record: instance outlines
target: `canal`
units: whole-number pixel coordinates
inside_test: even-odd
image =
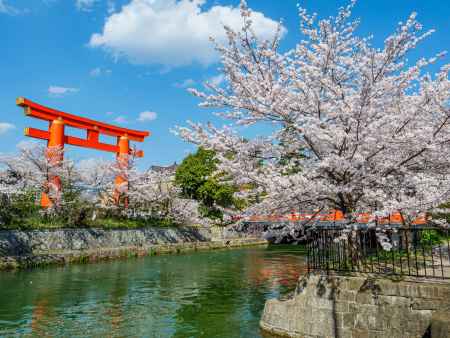
[[[266,299],[285,295],[294,290],[298,277],[306,272],[305,259],[299,246],[271,246],[267,248],[257,248],[203,252],[175,256],[158,256],[87,265],[74,265],[63,267],[53,267],[17,272],[0,272],[0,336],[10,337],[14,336],[89,337],[192,337],[262,337],[258,324]]]

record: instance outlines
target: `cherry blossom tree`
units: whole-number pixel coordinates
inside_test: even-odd
[[[249,208],[248,213],[267,213],[272,211],[311,210],[341,210],[349,222],[353,222],[357,213],[377,210],[371,215],[383,217],[399,211],[407,224],[419,214],[436,208],[450,198],[450,64],[442,65],[434,75],[429,72],[445,53],[411,62],[408,57],[433,31],[424,31],[414,12],[386,38],[382,47],[373,46],[371,37],[360,37],[357,33],[359,21],[350,18],[355,1],[340,9],[336,16],[320,20],[303,9],[299,9],[300,27],[302,38],[294,48],[285,52],[280,51],[282,24],[272,41],[259,41],[253,30],[251,11],[243,0],[241,6],[243,26],[239,33],[225,26],[229,42],[225,45],[215,44],[221,56],[224,83],[220,85],[207,83],[205,91],[191,89],[192,93],[203,101],[200,106],[213,109],[229,123],[222,127],[190,122],[188,127],[177,127],[175,131],[185,140],[215,151],[220,162],[217,170],[227,172],[235,184],[247,187],[238,194],[263,196],[260,201]],[[247,139],[241,135],[243,128],[256,125],[268,131],[265,136]]]
[[[208,224],[207,220],[202,218],[198,211],[198,202],[191,199],[182,198],[180,189],[174,183],[175,178],[173,173],[165,171],[161,172],[150,170],[143,172],[138,171],[133,167],[129,168],[134,172],[126,174],[129,179],[128,186],[125,190],[129,203],[128,210],[124,211],[134,217],[138,216],[168,219],[181,224]]]
[[[49,210],[50,212],[59,207],[61,202],[61,192],[60,187],[57,183],[63,180],[69,185],[73,184],[77,178],[77,172],[72,162],[63,159],[64,150],[57,148],[50,149],[46,147],[36,144],[27,144],[19,148],[19,154],[8,156],[3,156],[0,161],[5,170],[1,173],[0,186],[0,192],[9,196],[21,194],[32,191],[36,192],[36,197],[45,193],[53,201],[52,206]]]
[[[130,218],[156,218],[169,220],[181,224],[200,224],[207,225],[208,221],[203,219],[198,212],[198,203],[191,199],[182,198],[180,189],[174,183],[174,173],[167,171],[162,172],[153,170],[140,171],[137,166],[136,158],[133,154],[125,156],[114,162],[90,160],[78,167],[84,190],[90,191],[91,200],[95,203],[97,210],[110,210]],[[114,181],[114,177],[121,177],[120,181]]]

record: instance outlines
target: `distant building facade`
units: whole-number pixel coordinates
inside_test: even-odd
[[[178,167],[178,165],[175,161],[174,164],[173,164],[169,166],[158,166],[154,165],[150,167],[150,170],[153,171],[161,173],[175,174],[176,171]]]

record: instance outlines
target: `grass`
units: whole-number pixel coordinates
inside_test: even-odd
[[[110,229],[135,229],[149,227],[169,227],[178,226],[180,225],[175,223],[170,220],[164,219],[141,219],[113,218],[101,218],[94,221],[89,221],[88,227]]]
[[[166,219],[133,219],[117,217],[110,217],[98,218],[94,220],[87,220],[80,224],[72,223],[58,217],[45,217],[38,215],[34,215],[22,218],[8,224],[0,225],[0,230],[50,230],[66,228],[90,228],[113,229],[136,229],[150,227],[176,227],[180,225],[178,224]]]
[[[70,228],[91,228],[114,229],[135,229],[149,227],[175,227],[180,225],[171,220],[152,217],[136,217],[130,218],[123,214],[122,210],[109,209],[100,208],[88,201],[82,199],[79,192],[68,189],[66,189],[62,199],[64,202],[56,213],[49,214],[45,214],[37,201],[38,191],[30,190],[12,197],[7,198],[4,196],[0,195],[0,229],[17,230],[15,229],[28,230],[40,230]],[[95,213],[97,216],[94,220],[92,216]]]

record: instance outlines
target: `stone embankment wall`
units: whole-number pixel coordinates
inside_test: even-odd
[[[168,253],[176,253],[190,251],[215,249],[266,244],[266,241],[255,238],[240,238],[222,228],[181,227],[177,228],[150,228],[127,230],[79,229],[39,230],[30,231],[8,230],[0,231],[0,270],[5,269],[24,268],[52,264],[65,264],[73,262],[87,262],[135,256],[141,256]]]
[[[262,329],[283,336],[309,338],[326,337],[335,338],[412,338],[417,337],[450,338],[450,282],[406,280],[398,281],[365,276],[322,276],[313,274],[300,279],[293,298],[284,301],[276,300],[270,300],[266,303],[262,319],[260,323]]]

